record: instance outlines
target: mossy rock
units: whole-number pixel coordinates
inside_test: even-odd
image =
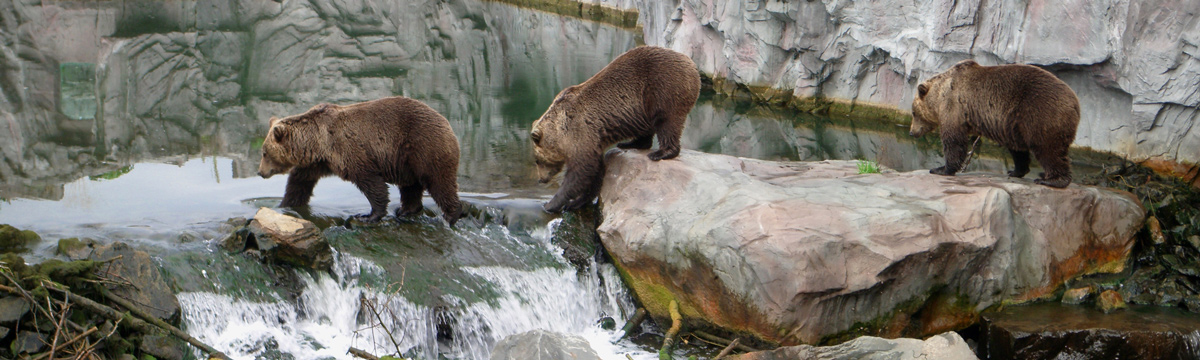
[[[25,230],[21,230],[6,224],[0,224],[0,253],[23,253],[29,251],[28,246],[38,242],[41,240],[40,236],[33,231]]]

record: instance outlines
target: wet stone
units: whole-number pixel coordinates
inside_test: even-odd
[[[86,259],[95,251],[96,241],[92,239],[66,238],[59,240],[56,254],[65,256],[71,260],[81,260]]]
[[[1095,293],[1095,288],[1089,286],[1087,287],[1072,289],[1065,292],[1062,298],[1062,302],[1068,304],[1080,304],[1089,300],[1092,294]]]
[[[12,325],[21,319],[30,309],[29,303],[19,297],[7,297],[3,298],[0,298],[0,325]]]
[[[129,301],[148,313],[167,322],[176,323],[180,315],[180,306],[174,293],[166,282],[162,271],[154,260],[146,252],[134,249],[127,244],[119,242],[97,247],[90,256],[90,260],[103,261],[113,260],[110,266],[101,267],[104,271],[97,275],[103,277],[121,280],[116,284],[106,285],[113,295]]]
[[[732,360],[781,360],[804,359],[843,360],[872,359],[924,359],[969,360],[977,358],[967,343],[961,336],[954,332],[946,332],[924,340],[907,338],[887,339],[877,337],[865,336],[838,345],[818,347],[809,345],[783,347],[773,350],[748,353],[727,357]]]
[[[1100,310],[1106,313],[1109,313],[1121,309],[1125,309],[1127,306],[1119,293],[1113,290],[1108,290],[1101,292],[1098,298],[1097,304]]]
[[[3,326],[0,326],[0,339],[2,339],[6,338],[11,331],[12,330],[8,328]]]
[[[19,332],[11,345],[11,348],[15,354],[20,354],[24,353],[31,354],[39,352],[45,347],[48,340],[45,335],[37,332],[29,331],[22,331]]]
[[[1200,313],[1200,295],[1190,295],[1184,299],[1184,306],[1190,311],[1196,313]]]
[[[979,357],[989,359],[1195,359],[1191,344],[1192,333],[1200,327],[1200,315],[1173,308],[1153,306],[1134,306],[1125,311],[1105,313],[1090,307],[1046,303],[1024,306],[1006,306],[1002,310],[986,312],[982,316],[982,330]]]
[[[584,360],[600,360],[599,356],[590,346],[586,340],[578,336],[557,333],[544,330],[534,330],[528,332],[509,336],[497,342],[491,353],[490,360],[557,360],[561,359]]]
[[[248,247],[252,245],[268,257],[288,264],[320,270],[328,270],[332,264],[332,249],[318,227],[309,221],[282,214],[272,209],[263,207],[257,213],[247,228],[249,232]]]
[[[0,224],[0,253],[5,253],[9,252],[18,253],[22,253],[28,251],[28,246],[39,241],[41,237],[32,231],[26,230],[20,230],[9,225],[5,224]]]
[[[153,356],[158,359],[165,360],[182,360],[184,356],[182,349],[184,348],[183,344],[171,337],[159,335],[148,335],[142,337],[139,346],[142,351]]]

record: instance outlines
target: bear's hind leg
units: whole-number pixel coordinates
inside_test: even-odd
[[[683,113],[680,119],[666,119],[660,123],[655,133],[659,142],[659,150],[653,152],[648,155],[651,160],[656,161],[675,158],[680,153],[680,140],[682,133],[684,121],[687,113]]]
[[[1024,177],[1030,170],[1029,166],[1030,164],[1030,151],[1020,151],[1009,149],[1009,151],[1012,156],[1014,163],[1014,169],[1008,172],[1008,176],[1019,178]]]
[[[649,135],[641,136],[627,142],[620,143],[616,146],[621,149],[648,149],[652,147],[654,133]]]
[[[387,206],[389,201],[387,184],[381,177],[375,176],[368,176],[368,177],[357,179],[352,181],[367,198],[371,206],[371,212],[368,214],[355,216],[358,220],[369,223],[378,222],[387,212]]]
[[[1072,178],[1070,168],[1070,162],[1066,148],[1034,152],[1045,171],[1040,179],[1035,180],[1035,183],[1056,188],[1064,188],[1069,186]]]
[[[399,188],[400,194],[401,207],[397,208],[395,212],[396,217],[405,217],[414,215],[423,211],[422,196],[424,192],[424,188],[418,183],[413,184],[408,186],[403,186]]]
[[[432,179],[422,182],[427,184],[429,193],[442,212],[442,215],[449,225],[454,226],[457,221],[461,216],[461,203],[457,191],[456,176],[452,176],[448,178],[436,179]],[[456,171],[456,167],[451,170]]]

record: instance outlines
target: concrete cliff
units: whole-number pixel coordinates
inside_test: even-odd
[[[1196,127],[1200,97],[1200,25],[1191,0],[1170,0],[1152,3],[1127,0],[1032,0],[1027,2],[926,0],[851,1],[684,0],[680,1],[640,1],[637,5],[646,43],[673,48],[691,56],[703,72],[719,80],[718,90],[730,91],[738,87],[749,88],[759,96],[780,101],[818,97],[908,111],[917,84],[960,60],[972,58],[986,65],[1005,63],[1028,63],[1046,67],[1065,81],[1080,95],[1083,117],[1075,145],[1110,152],[1180,175],[1196,176],[1200,155],[1200,127]]]

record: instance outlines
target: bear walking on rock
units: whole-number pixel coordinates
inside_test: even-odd
[[[641,46],[622,54],[585,82],[562,90],[544,115],[533,123],[531,135],[540,182],[547,183],[565,167],[566,173],[562,186],[544,208],[548,212],[577,209],[592,202],[597,195],[604,172],[603,153],[611,145],[625,139],[632,139],[617,146],[623,149],[649,149],[657,135],[660,149],[650,153],[649,158],[656,161],[675,158],[680,152],[680,139],[686,118],[699,96],[700,78],[695,64],[683,54],[661,47]]]
[[[1079,101],[1074,91],[1065,83],[1046,70],[1031,65],[1018,65],[982,66],[972,60],[963,60],[950,69],[927,80],[918,86],[918,93],[912,104],[913,119],[909,135],[919,137],[939,126],[946,160],[946,165],[929,171],[934,174],[953,175],[963,166],[972,137],[983,136],[995,141],[1011,153],[1015,167],[1008,175],[1021,178],[1029,172],[1030,152],[1034,154],[1046,172],[1035,183],[1058,188],[1065,188],[1072,182],[1068,149],[1075,137],[1080,117]]]
[[[420,101],[398,96],[344,106],[321,104],[304,113],[280,119],[272,117],[264,145],[258,174],[264,178],[286,172],[290,173],[281,207],[307,206],[318,179],[332,174],[354,183],[370,202],[371,210],[369,214],[357,216],[363,221],[376,222],[386,215],[389,198],[387,183],[399,186],[401,206],[396,211],[396,217],[415,215],[423,209],[422,194],[427,189],[449,224],[454,225],[460,216],[460,203],[457,191],[457,173],[460,145],[447,120],[437,112]]]

